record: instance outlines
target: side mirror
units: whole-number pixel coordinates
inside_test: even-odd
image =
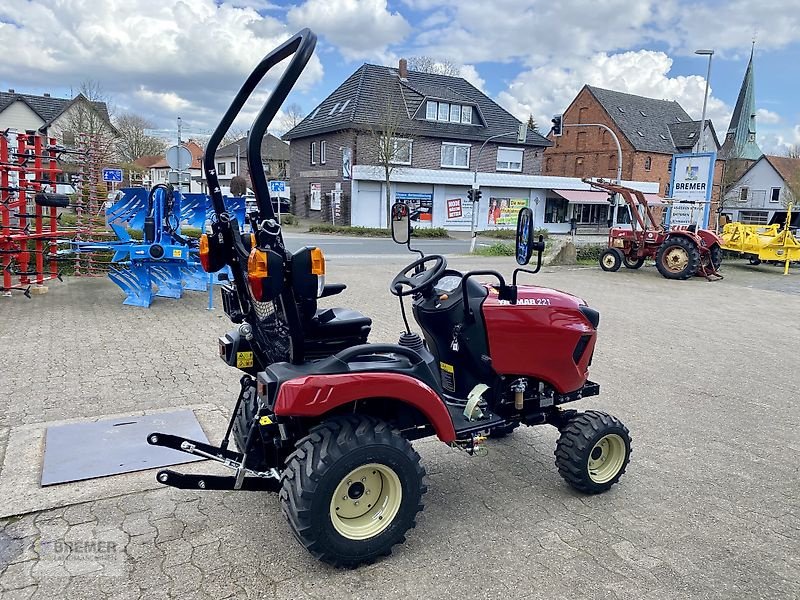
[[[521,209],[518,214],[516,236],[516,245],[515,252],[516,260],[519,265],[528,265],[534,250],[533,235],[533,211],[526,207]]]
[[[391,228],[392,238],[395,243],[402,244],[408,244],[410,240],[411,230],[409,209],[408,205],[398,202],[391,206]]]

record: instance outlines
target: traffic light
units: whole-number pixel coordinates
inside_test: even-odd
[[[553,125],[552,124],[551,132],[553,133],[554,137],[558,137],[562,136],[563,132],[563,115],[559,114],[554,115],[551,121]]]
[[[467,193],[468,200],[472,202],[479,202],[482,194],[482,192],[480,189],[470,188]]]
[[[467,193],[468,200],[471,202],[472,202],[474,198],[474,194],[475,190],[474,190],[471,188],[470,188]]]
[[[475,191],[474,189],[474,202],[479,202],[481,198],[482,192],[480,189],[476,189]]]

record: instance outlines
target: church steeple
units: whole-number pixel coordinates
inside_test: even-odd
[[[722,156],[727,159],[758,160],[763,154],[756,141],[756,117],[754,87],[754,72],[753,65],[754,47],[754,43],[744,78],[722,150]]]

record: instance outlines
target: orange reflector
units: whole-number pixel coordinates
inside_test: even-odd
[[[311,251],[311,274],[316,275],[325,275],[325,261],[323,253],[320,248],[312,248]]]
[[[248,276],[251,278],[263,278],[268,277],[267,253],[254,247],[251,251],[248,258]]]
[[[201,234],[199,241],[199,257],[202,267],[205,272],[211,272],[211,260],[208,236],[207,234]]]

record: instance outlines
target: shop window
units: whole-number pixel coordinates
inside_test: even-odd
[[[544,223],[567,223],[567,216],[568,200],[561,198],[547,198],[545,205],[545,214]]]

